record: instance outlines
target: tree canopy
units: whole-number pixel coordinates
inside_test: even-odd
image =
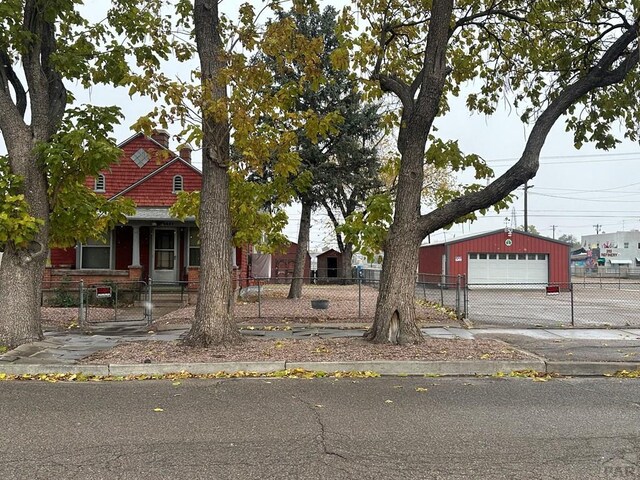
[[[418,246],[425,236],[462,218],[474,218],[475,212],[504,206],[505,197],[536,174],[541,149],[551,128],[565,114],[567,128],[573,132],[576,146],[588,141],[600,148],[611,148],[617,143],[611,126],[618,124],[627,138],[637,141],[640,122],[640,110],[637,103],[639,3],[614,0],[593,2],[554,0],[536,2],[507,0],[487,2],[472,0],[423,2],[387,0],[365,0],[358,3],[359,13],[366,26],[363,33],[351,41],[359,68],[367,74],[370,95],[376,98],[390,93],[397,101],[398,149],[401,156],[396,200],[391,227],[384,241],[385,255],[375,320],[367,335],[373,341],[402,343],[417,341],[422,337],[416,325],[413,297]],[[438,138],[436,120],[449,112],[451,96],[465,95],[467,108],[471,113],[493,114],[502,102],[508,102],[531,127],[520,159],[497,179],[478,155],[462,153],[455,141]],[[423,187],[425,162],[443,162],[455,171],[473,167],[477,179],[493,179],[488,183],[476,183],[442,199],[435,209],[423,213],[420,208],[420,193]],[[345,15],[346,28],[354,21]]]
[[[120,153],[111,137],[113,124],[121,121],[120,107],[79,106],[67,86],[73,82],[87,88],[97,84],[126,85],[156,69],[172,54],[180,55],[182,44],[173,41],[172,24],[162,13],[163,0],[145,0],[141,2],[113,0],[101,19],[92,20],[81,11],[82,3],[76,0],[14,0],[0,3],[0,128],[8,153],[0,159],[1,182],[0,239],[4,252],[0,268],[0,343],[13,345],[41,338],[39,306],[43,272],[50,244],[69,245],[89,237],[97,236],[124,218],[124,214],[131,211],[131,204],[125,201],[107,202],[84,187],[84,180],[118,159]]]

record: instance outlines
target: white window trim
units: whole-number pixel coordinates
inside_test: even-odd
[[[182,176],[180,175],[175,175],[173,178],[173,183],[172,181],[173,188],[172,193],[177,193],[183,191],[184,191],[184,180]],[[176,182],[179,178],[180,187],[179,191],[176,187]]]
[[[78,252],[77,264],[79,270],[113,270],[113,243],[112,232],[109,232],[108,237],[108,243],[95,245],[78,244],[77,252]],[[109,249],[109,266],[106,268],[96,268],[86,267],[82,264],[83,256],[83,249],[100,248],[106,248],[107,246]]]
[[[94,191],[97,192],[102,192],[102,193],[106,191],[106,180],[104,175],[99,173],[95,178],[94,181]],[[101,188],[99,185],[101,182]]]

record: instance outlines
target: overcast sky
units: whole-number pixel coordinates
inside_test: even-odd
[[[552,237],[555,225],[555,237],[565,234],[582,235],[596,233],[596,224],[601,231],[610,232],[640,228],[640,146],[636,143],[624,142],[613,151],[602,152],[586,144],[580,151],[574,148],[571,135],[564,132],[564,123],[558,122],[549,136],[542,152],[540,169],[529,190],[528,203],[529,224],[534,225],[542,235]],[[525,144],[528,131],[521,123],[516,113],[509,115],[503,112],[491,117],[470,115],[460,101],[447,116],[436,121],[441,137],[458,140],[464,152],[480,154],[499,175],[517,160]],[[82,91],[77,85],[69,85],[80,101],[105,105],[118,103],[127,117],[115,132],[119,142],[133,135],[130,125],[151,108],[151,103],[139,98],[130,99],[125,89],[97,87],[89,91]],[[512,210],[498,214],[492,212],[472,224],[457,225],[445,232],[436,232],[431,238],[433,242],[463,234],[476,233],[505,227],[505,218],[512,219]],[[311,250],[319,250],[331,243],[332,235],[327,227],[326,213],[319,211],[314,213]],[[284,232],[294,241],[296,237],[300,211],[293,207],[290,211],[290,223]],[[519,189],[519,198],[514,204],[517,226],[524,223],[523,190]],[[189,68],[183,65],[175,64],[167,66],[167,71],[188,79]],[[228,13],[237,9],[238,2],[225,1],[221,3]],[[106,0],[91,2],[91,12],[98,12],[98,6],[106,5]],[[0,152],[5,152],[4,145],[0,141]],[[169,132],[177,133],[177,127]],[[172,148],[178,145],[172,140]]]

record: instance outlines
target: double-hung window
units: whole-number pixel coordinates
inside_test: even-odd
[[[103,237],[98,239],[91,239],[80,245],[80,269],[111,269],[111,237],[109,233]]]

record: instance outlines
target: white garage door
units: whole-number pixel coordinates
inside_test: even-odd
[[[543,254],[470,253],[468,260],[468,283],[471,288],[499,288],[503,284],[521,284],[517,287],[526,288],[539,288],[548,282],[548,256]]]

